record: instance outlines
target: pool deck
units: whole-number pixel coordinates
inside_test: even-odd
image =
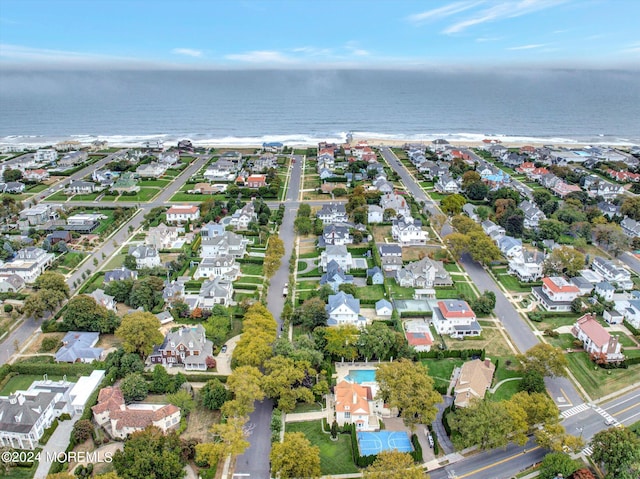
[[[336,378],[336,382],[344,381],[348,375],[350,370],[358,369],[363,370],[376,370],[378,366],[382,362],[336,362],[335,365],[336,373],[334,377]]]

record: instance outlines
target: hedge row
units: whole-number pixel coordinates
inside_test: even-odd
[[[416,434],[412,434],[411,437],[411,442],[413,445],[414,449],[410,454],[416,463],[422,463],[423,459],[423,453],[421,445]]]
[[[623,320],[623,324],[632,334],[636,336],[640,336],[640,330],[639,330],[630,324],[627,320]]]
[[[248,257],[244,258],[237,258],[236,261],[237,262],[241,264],[258,264],[262,265],[264,262],[264,258],[256,257]]]
[[[433,359],[460,358],[478,356],[482,359],[484,359],[486,354],[484,349],[466,349],[462,350],[432,350],[427,352],[423,351],[417,353],[417,357],[420,359]]]
[[[206,382],[213,379],[219,379],[222,383],[226,383],[228,376],[224,375],[218,375],[210,373],[197,373],[183,372],[184,375],[189,382]],[[149,381],[153,380],[153,371],[146,371],[142,373],[142,374],[145,379]]]
[[[350,429],[351,440],[352,444],[353,458],[354,462],[358,467],[363,468],[367,467],[373,463],[377,457],[377,455],[371,455],[361,456],[358,445],[357,438],[356,428],[354,424],[351,424]]]
[[[399,313],[401,318],[422,317],[432,317],[433,315],[433,311],[403,311]]]

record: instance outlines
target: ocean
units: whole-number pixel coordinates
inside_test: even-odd
[[[355,136],[414,141],[440,138],[474,141],[493,135],[516,142],[535,141],[602,144],[640,144],[640,77],[633,71],[526,70],[498,68],[493,71],[456,71],[440,72],[393,70],[244,71],[0,71],[0,144],[47,144],[66,139],[89,142],[95,139],[105,139],[114,144],[135,144],[147,139],[164,139],[165,144],[189,137],[195,144],[253,144],[265,141],[281,141],[292,144],[313,143],[322,139],[343,141],[348,131]]]

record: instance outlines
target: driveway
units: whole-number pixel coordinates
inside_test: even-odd
[[[227,351],[224,353],[221,352],[215,357],[216,361],[216,365],[217,373],[221,375],[230,375],[232,371],[231,368],[231,364],[232,354],[235,347],[241,336],[242,335],[238,335],[233,337],[226,342],[227,347]]]

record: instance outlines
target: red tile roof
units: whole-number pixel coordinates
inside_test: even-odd
[[[599,324],[595,318],[595,315],[586,314],[576,321],[576,327],[583,331],[591,340],[595,345],[601,348],[608,343],[611,337],[609,333]]]
[[[454,318],[475,318],[476,316],[474,311],[470,307],[466,301],[456,300],[449,300],[445,301],[439,301],[437,304],[442,314],[445,319]]]
[[[173,205],[167,212],[167,214],[183,214],[188,213],[192,214],[196,213],[199,209],[198,206],[192,205]]]
[[[542,279],[543,285],[547,287],[551,291],[555,293],[579,293],[580,289],[576,286],[570,283],[566,282],[568,284],[557,284],[554,278],[550,277],[546,277]]]
[[[429,346],[433,345],[433,341],[428,333],[406,333],[407,343],[412,346]]]

